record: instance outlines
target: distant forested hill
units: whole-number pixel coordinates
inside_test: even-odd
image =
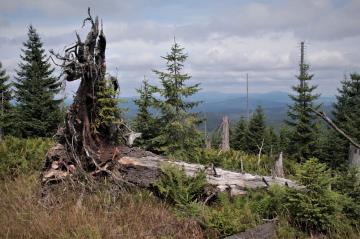
[[[217,128],[220,123],[223,115],[228,115],[232,123],[235,122],[242,116],[246,116],[246,94],[240,94],[213,92],[200,92],[189,100],[195,100],[204,101],[194,110],[203,113],[203,115],[207,117],[208,121],[208,126],[209,132]],[[263,108],[267,118],[267,123],[275,127],[276,128],[283,123],[287,113],[287,105],[292,103],[286,92],[274,91],[275,92],[261,93],[254,93],[249,95],[249,108],[250,114],[254,111],[257,105],[261,105]],[[126,117],[131,119],[136,115],[137,108],[133,101],[134,97],[127,97],[123,99],[127,102],[125,103],[121,103],[121,107],[129,109],[128,110]],[[330,114],[332,108],[332,104],[335,100],[335,97],[321,96],[319,102],[323,103],[323,110],[329,114]],[[70,104],[72,100],[68,99],[65,103]]]
[[[191,100],[199,100],[204,102],[195,109],[195,111],[205,114],[208,120],[208,127],[209,131],[217,128],[221,121],[223,115],[228,115],[231,121],[233,122],[237,121],[242,115],[246,116],[246,94],[229,94],[217,92],[202,92],[191,98]],[[250,115],[253,112],[258,104],[262,106],[267,117],[267,123],[274,126],[276,129],[284,120],[287,113],[287,105],[292,103],[286,92],[281,92],[278,91],[274,92],[250,94],[249,98],[249,107]],[[128,108],[127,118],[132,118],[136,113],[136,106],[133,102],[134,98],[130,97],[125,99],[128,103],[122,103],[121,107]],[[320,102],[323,103],[323,110],[328,113],[330,113],[332,108],[332,102],[334,102],[335,97],[328,97],[320,97]]]

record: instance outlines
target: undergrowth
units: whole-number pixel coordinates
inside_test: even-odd
[[[53,140],[48,138],[35,138],[23,139],[12,137],[6,137],[0,141],[0,179],[10,178],[14,178],[19,175],[28,173],[40,170],[43,166],[46,153],[50,147],[50,146],[54,144]]]
[[[206,201],[209,195],[205,172],[200,171],[193,177],[187,176],[183,170],[174,166],[164,165],[160,179],[154,186],[156,195],[146,190],[136,190],[132,192],[116,189],[114,194],[114,185],[105,181],[88,191],[77,185],[64,183],[42,196],[37,170],[41,169],[46,152],[53,143],[52,139],[20,139],[7,137],[0,144],[0,238],[216,238],[234,234],[264,223],[264,219],[277,221],[276,238],[308,238],[314,236],[329,238],[359,238],[360,233],[360,181],[359,170],[351,169],[340,172],[332,171],[315,159],[310,159],[301,165],[289,162],[285,167],[287,174],[306,187],[302,191],[275,185],[263,190],[248,191],[247,195],[231,197],[228,193],[223,193]],[[240,171],[242,158],[244,171],[262,174],[270,174],[274,159],[264,156],[258,167],[257,157],[237,151],[222,152],[211,150],[198,150],[190,161]]]

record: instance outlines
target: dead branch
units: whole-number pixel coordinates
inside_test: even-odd
[[[264,139],[263,137],[260,147],[258,144],[257,146],[259,150],[258,155],[258,159],[257,164],[259,168],[261,161],[261,154],[263,149],[264,143]]]
[[[345,133],[342,129],[338,128],[335,124],[325,113],[326,112],[321,112],[314,110],[316,109],[310,108],[314,113],[320,117],[336,131],[344,137],[353,145],[359,149],[360,149],[360,144],[355,141],[355,140]]]

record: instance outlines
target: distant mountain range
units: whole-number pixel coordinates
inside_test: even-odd
[[[216,129],[219,125],[223,116],[225,115],[229,116],[231,122],[237,122],[241,116],[246,116],[246,94],[230,94],[218,92],[201,92],[189,98],[189,100],[202,101],[203,103],[198,106],[194,111],[202,113],[207,119],[207,124],[209,131]],[[252,93],[249,97],[249,112],[252,113],[258,105],[262,106],[266,115],[266,119],[267,123],[277,128],[284,122],[287,114],[288,105],[293,103],[286,92],[274,91],[275,92],[261,93]],[[124,99],[128,102],[126,103],[122,103],[120,107],[128,108],[127,118],[133,118],[136,114],[137,108],[133,101],[134,97],[128,97]],[[332,108],[332,104],[335,100],[335,97],[321,96],[318,102],[323,104],[323,111],[330,113]]]

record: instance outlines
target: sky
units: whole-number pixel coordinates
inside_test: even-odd
[[[27,28],[31,24],[35,27],[40,35],[48,54],[48,50],[52,49],[56,52],[62,53],[65,47],[75,42],[75,31],[80,32],[83,40],[90,26],[82,27],[82,20],[87,17],[87,6],[91,7],[92,16],[98,15],[102,20],[107,42],[107,68],[110,74],[118,76],[123,96],[134,96],[145,75],[152,84],[158,84],[158,80],[152,70],[164,70],[166,62],[162,58],[169,50],[175,38],[189,56],[183,71],[192,76],[190,84],[200,83],[203,91],[213,91],[227,93],[244,93],[246,89],[246,74],[249,75],[249,92],[291,91],[291,86],[297,83],[295,76],[298,72],[300,52],[300,42],[305,40],[306,50],[305,61],[311,65],[310,71],[314,75],[312,83],[318,85],[318,92],[328,96],[336,94],[344,75],[360,71],[360,0],[258,0],[192,0],[104,0],[100,1],[78,0],[0,0],[0,60],[12,79],[20,59],[22,44],[27,38]],[[67,83],[67,92],[72,93],[76,91],[79,82]],[[59,74],[60,68],[55,73]]]

